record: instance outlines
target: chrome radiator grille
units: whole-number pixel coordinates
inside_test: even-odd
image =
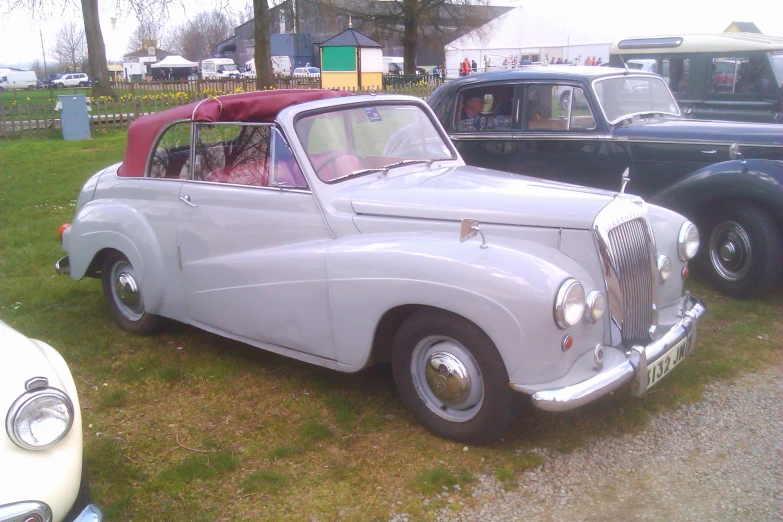
[[[608,234],[614,265],[616,269],[622,298],[623,310],[622,339],[625,346],[636,344],[646,345],[650,338],[650,329],[654,321],[654,290],[656,282],[653,275],[650,250],[651,240],[645,218],[636,218],[620,224],[609,230]]]

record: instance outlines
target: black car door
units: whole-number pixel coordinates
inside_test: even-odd
[[[525,83],[517,86],[516,95],[518,110],[519,128],[515,130],[510,160],[509,170],[516,173],[570,183],[619,191],[622,169],[612,163],[613,156],[622,157],[612,152],[617,147],[602,129],[596,117],[598,113],[588,100],[584,86],[550,81],[539,83]]]
[[[461,90],[458,95],[453,121],[447,122],[446,128],[451,129],[450,136],[457,149],[467,164],[504,171],[508,171],[513,141],[514,111],[514,86],[510,84],[502,84],[492,83]]]

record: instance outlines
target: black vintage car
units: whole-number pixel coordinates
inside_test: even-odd
[[[701,260],[709,278],[720,291],[738,298],[750,298],[772,289],[783,273],[783,125],[704,121],[683,118],[667,84],[656,74],[605,67],[574,67],[542,66],[474,75],[446,83],[435,91],[428,101],[468,164],[582,185],[619,191],[627,168],[630,178],[626,191],[644,197],[647,201],[677,210],[698,224],[702,235]]]

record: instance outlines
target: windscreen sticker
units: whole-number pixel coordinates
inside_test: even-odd
[[[375,122],[382,121],[382,119],[379,113],[375,107],[366,107],[364,108],[366,115],[367,113],[368,118],[371,122]]]

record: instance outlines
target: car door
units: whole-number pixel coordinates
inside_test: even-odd
[[[504,171],[509,170],[509,157],[512,150],[514,117],[514,84],[491,83],[464,89],[459,92],[454,119],[447,127],[451,129],[450,138],[467,164]]]
[[[187,312],[193,323],[235,338],[280,346],[331,359],[335,357],[330,325],[325,253],[333,238],[325,223],[322,213],[281,133],[273,125],[251,124],[195,124],[193,179],[182,187],[177,237]]]
[[[521,84],[517,88],[516,94],[520,125],[514,132],[509,168],[512,172],[564,182],[612,190],[619,190],[622,170],[612,163],[614,144],[601,129],[595,116],[596,110],[586,96],[584,86],[575,84],[551,82]]]

